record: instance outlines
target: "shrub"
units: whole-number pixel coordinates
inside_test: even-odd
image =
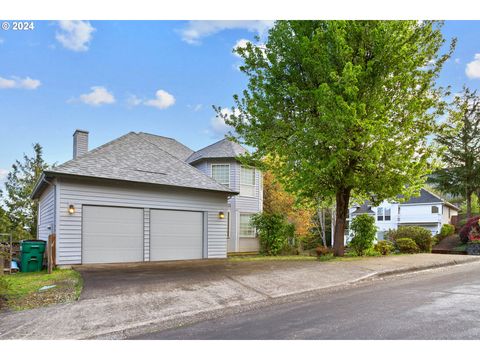
[[[375,257],[382,256],[382,253],[381,253],[373,247],[369,248],[364,251],[364,256],[370,256]]]
[[[471,231],[476,228],[478,230],[480,230],[480,226],[479,222],[480,220],[480,216],[475,216],[477,217],[470,218],[462,228],[459,233],[460,238],[463,243],[465,243],[469,241],[469,236]]]
[[[7,298],[7,294],[9,287],[4,275],[2,275],[4,274],[0,275],[0,311],[2,310],[3,304],[4,303],[6,302]],[[2,272],[3,270],[3,266],[1,270]]]
[[[420,250],[418,246],[414,240],[410,238],[398,238],[400,239],[396,239],[395,244],[398,250],[402,253],[418,253]]]
[[[326,255],[332,252],[326,247],[324,246],[319,246],[317,247],[316,247],[315,251],[318,257]]]
[[[382,255],[388,255],[392,252],[393,252],[395,248],[394,244],[390,241],[384,240],[380,240],[382,241],[378,241],[377,244],[374,245],[374,250],[378,252]]]
[[[440,235],[442,239],[446,237],[454,234],[455,230],[455,229],[454,225],[448,224],[443,224],[440,233]]]
[[[374,242],[377,230],[375,223],[375,218],[367,214],[362,214],[357,216],[352,220],[350,228],[353,234],[352,240],[350,241],[349,246],[360,256],[362,256],[366,250],[372,247]]]
[[[262,213],[252,216],[251,224],[256,228],[260,241],[261,253],[268,255],[277,255],[286,250],[289,246],[289,240],[294,239],[295,226],[287,222],[285,217],[280,214],[273,214]]]
[[[416,244],[420,252],[431,252],[432,242],[433,242],[432,235],[430,231],[422,227],[418,226],[402,226],[395,230],[390,230],[387,235],[389,240],[396,243],[397,239],[404,238],[408,238],[413,240]]]

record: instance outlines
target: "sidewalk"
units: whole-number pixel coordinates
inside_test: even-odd
[[[134,291],[112,292],[95,297],[85,298],[77,302],[18,312],[0,313],[0,339],[55,339],[120,338],[144,331],[159,330],[206,318],[219,316],[227,312],[240,311],[251,306],[260,306],[268,302],[318,291],[347,286],[363,280],[386,277],[397,274],[476,261],[480,261],[480,257],[456,255],[418,254],[343,261],[322,262],[314,261],[274,261],[232,262],[227,260],[184,263],[177,265],[158,265],[156,276],[158,282],[142,291]],[[142,266],[135,270],[135,276],[141,276]],[[148,269],[151,276],[153,264]],[[194,282],[185,280],[194,277]]]

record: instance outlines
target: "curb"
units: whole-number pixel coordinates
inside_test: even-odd
[[[404,268],[393,270],[384,271],[375,273],[370,277],[377,278],[381,278],[397,276],[405,274],[435,269],[442,268],[471,263],[480,261],[480,257],[478,258],[468,258],[461,260],[452,260],[445,262],[441,263],[422,266],[412,266]]]
[[[187,326],[201,321],[212,320],[221,316],[238,314],[263,307],[291,302],[318,295],[320,293],[325,293],[337,291],[369,281],[377,280],[418,272],[461,265],[480,261],[480,256],[477,258],[467,258],[451,260],[440,263],[422,266],[411,266],[398,269],[376,272],[342,283],[335,284],[330,286],[296,292],[239,305],[219,309],[202,311],[196,314],[192,314],[178,317],[162,321],[157,320],[133,325],[125,329],[103,332],[93,335],[89,335],[80,339],[124,339],[148,333],[163,331],[183,326]]]

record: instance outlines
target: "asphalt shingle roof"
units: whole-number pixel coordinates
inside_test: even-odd
[[[146,140],[151,142],[165,151],[183,161],[184,161],[195,152],[183,144],[174,139],[157,135],[140,132],[137,134]]]
[[[188,151],[185,146],[179,146],[173,139],[163,138],[148,134],[131,132],[123,136],[88,152],[80,157],[69,161],[45,172],[48,175],[56,175],[60,174],[93,177],[117,180],[122,180],[146,183],[192,188],[234,193],[232,190],[220,184],[210,177],[180,159],[186,155]],[[168,152],[177,150],[177,157]]]
[[[420,191],[420,195],[416,197],[412,197],[408,200],[402,203],[407,204],[416,204],[429,203],[444,202],[444,200],[438,196],[422,188]],[[403,196],[399,196],[400,199]]]
[[[352,215],[365,214],[375,214],[375,213],[371,208],[371,206],[369,202],[368,201],[359,206],[353,213],[352,211]]]
[[[217,142],[197,151],[191,155],[186,159],[186,162],[193,163],[202,159],[213,158],[235,158],[249,152],[247,150],[237,143],[231,141],[227,139],[224,139]]]

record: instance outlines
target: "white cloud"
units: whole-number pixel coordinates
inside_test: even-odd
[[[250,43],[250,41],[245,39],[241,39],[236,42],[236,43],[233,47],[233,54],[236,56],[241,58],[241,56],[237,53],[235,51],[236,49],[241,48],[241,49],[246,48],[248,43]]]
[[[127,99],[127,105],[130,107],[134,107],[140,105],[144,101],[135,95],[129,95]]]
[[[187,108],[191,109],[193,112],[197,112],[203,109],[203,104],[199,104],[201,103],[194,105],[187,105]]]
[[[5,181],[9,172],[7,169],[0,168],[0,183]]]
[[[220,112],[222,116],[217,115],[211,119],[210,124],[211,132],[215,135],[222,135],[222,136],[228,133],[228,132],[232,132],[235,130],[231,126],[226,124],[224,119],[223,116],[229,116],[232,115],[232,110],[228,108],[222,108]],[[239,110],[238,109],[234,109],[233,114],[237,115],[239,114]]]
[[[0,78],[0,89],[22,89],[33,90],[37,88],[42,84],[39,80],[33,79],[29,77],[22,78],[14,76],[13,76],[9,79],[1,77]]]
[[[87,51],[89,44],[92,39],[92,34],[96,29],[92,27],[88,21],[83,21],[75,20],[73,21],[63,20],[59,22],[60,31],[56,32],[56,39],[66,48],[70,50],[79,52],[82,51]]]
[[[175,104],[175,97],[171,94],[164,90],[161,89],[155,92],[155,99],[148,100],[143,102],[144,105],[149,106],[155,107],[159,109],[165,109]]]
[[[468,77],[472,79],[475,78],[480,78],[480,53],[476,53],[478,54],[475,54],[474,59],[473,61],[467,64],[465,72]]]
[[[115,103],[115,99],[113,94],[106,89],[105,87],[101,86],[93,86],[90,93],[80,95],[79,100],[84,103],[88,105],[97,106],[104,104],[110,104]]]
[[[188,25],[181,32],[182,40],[190,44],[199,44],[201,39],[203,38],[225,30],[240,29],[244,29],[257,34],[263,37],[266,33],[273,25],[273,21],[259,21],[261,20],[252,21],[248,20],[244,21],[235,20],[219,21],[203,21],[189,21]]]

